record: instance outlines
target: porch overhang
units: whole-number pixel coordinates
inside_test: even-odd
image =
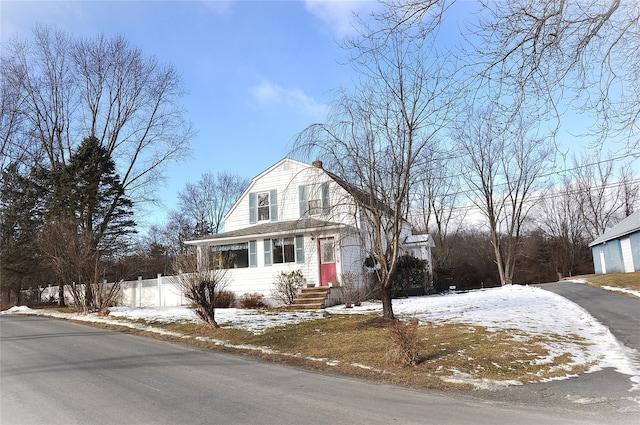
[[[212,246],[237,243],[259,238],[272,238],[295,234],[319,234],[344,229],[348,227],[343,224],[310,218],[304,218],[304,219],[285,221],[261,223],[244,228],[213,235],[209,235],[196,239],[183,242],[188,245],[201,246]]]

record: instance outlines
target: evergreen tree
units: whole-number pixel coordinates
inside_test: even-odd
[[[119,176],[115,173],[115,165],[108,152],[94,136],[86,137],[66,165],[60,165],[43,174],[48,186],[46,225],[41,240],[41,246],[60,281],[70,284],[76,306],[86,311],[104,308],[113,294],[100,282],[107,274],[107,261],[126,248],[126,237],[133,232],[132,208],[134,203],[125,195]]]
[[[34,286],[45,283],[40,280],[43,275],[41,265],[41,259],[34,247],[34,241],[43,224],[43,214],[41,202],[43,195],[43,189],[37,183],[32,169],[27,173],[21,169],[18,163],[10,163],[2,172],[2,189],[0,193],[0,262],[1,290],[3,305],[12,302],[20,303],[20,291],[23,287]]]

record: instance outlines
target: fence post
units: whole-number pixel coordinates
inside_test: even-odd
[[[143,307],[141,306],[142,294],[142,276],[138,276],[138,285],[137,283],[138,294],[137,301],[138,307]],[[136,302],[135,298],[134,298],[134,305],[133,305],[135,308],[135,300]],[[134,291],[134,297],[135,297],[135,293]]]
[[[157,275],[158,295],[158,306],[161,307],[162,307],[162,274],[158,273]]]

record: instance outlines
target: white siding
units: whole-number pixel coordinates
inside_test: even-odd
[[[346,192],[322,170],[312,166],[294,161],[285,159],[255,178],[248,189],[234,206],[225,219],[225,231],[232,231],[250,226],[249,213],[249,193],[256,192],[264,192],[276,189],[278,205],[278,221],[288,221],[300,218],[300,210],[298,196],[298,187],[302,185],[330,183],[329,190],[332,209],[329,216],[318,216],[318,218],[329,221],[353,223],[352,212],[354,208],[353,202],[345,204],[345,199],[349,199]]]
[[[343,273],[362,273],[365,254],[359,234],[347,232],[359,227],[358,209],[352,196],[336,182],[322,169],[290,159],[284,159],[254,178],[249,187],[232,208],[225,218],[225,231],[228,232],[254,226],[250,223],[249,200],[251,193],[277,191],[277,221],[292,221],[301,219],[300,186],[307,186],[306,194],[313,193],[312,186],[319,186],[328,182],[329,186],[328,191],[330,202],[328,214],[312,216],[317,219],[346,225],[341,235],[333,231],[306,233],[302,231],[286,236],[291,237],[298,235],[304,235],[305,260],[303,264],[295,263],[276,264],[265,266],[264,236],[258,234],[239,239],[256,241],[257,266],[253,267],[229,270],[230,284],[229,289],[239,295],[250,292],[259,292],[269,298],[275,277],[282,271],[291,271],[300,269],[305,276],[308,284],[319,285],[319,277],[318,238],[334,237],[336,241],[336,273],[338,277]],[[411,228],[404,224],[402,239],[411,234]],[[205,245],[200,249],[208,249]],[[211,243],[206,241],[203,245]]]

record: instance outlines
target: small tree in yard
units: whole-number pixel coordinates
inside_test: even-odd
[[[276,277],[274,281],[274,287],[271,292],[273,298],[287,305],[293,304],[296,298],[298,293],[306,283],[306,279],[300,270],[289,272],[281,271]]]
[[[209,325],[215,328],[220,327],[215,320],[216,299],[225,289],[229,282],[225,269],[202,270],[197,267],[197,256],[194,254],[182,256],[177,259],[176,264],[178,271],[177,285],[189,301],[197,316]]]
[[[416,318],[407,321],[397,320],[393,320],[387,330],[389,338],[394,347],[390,352],[394,354],[403,363],[409,366],[416,366],[419,362],[419,349],[420,340],[418,332],[419,322]]]

